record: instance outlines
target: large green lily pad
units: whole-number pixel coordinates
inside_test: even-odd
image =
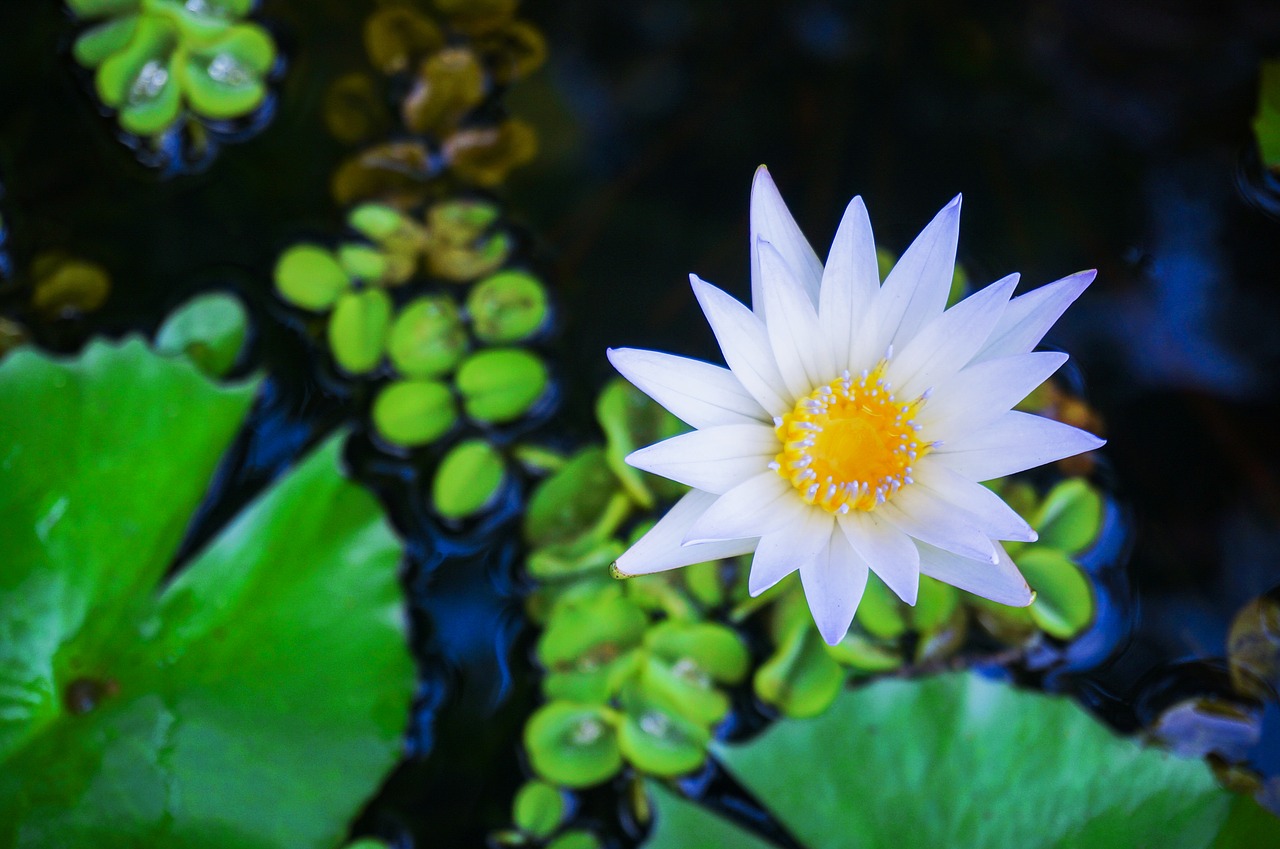
[[[402,550],[373,497],[340,476],[340,439],[332,438],[245,508],[171,580],[165,580],[188,523],[255,396],[254,382],[225,387],[209,382],[187,358],[162,358],[136,339],[120,343],[95,342],[75,361],[56,361],[29,350],[13,352],[0,365],[0,658],[0,847],[333,847],[341,844],[349,820],[397,758],[413,684],[396,573]]]
[[[1173,848],[1280,845],[1280,821],[1219,787],[1204,762],[1182,759],[1117,737],[1068,699],[1020,691],[970,674],[950,674],[919,681],[885,681],[844,693],[819,719],[781,721],[747,745],[711,744],[728,771],[803,845],[817,849],[869,849],[926,846],[953,849],[1130,849],[1137,845]],[[644,849],[735,849],[770,846],[769,842],[655,785],[656,825]]]

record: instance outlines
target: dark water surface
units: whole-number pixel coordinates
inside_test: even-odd
[[[550,42],[550,65],[509,93],[511,111],[539,127],[541,156],[510,180],[504,198],[561,298],[561,411],[553,434],[566,443],[589,437],[592,393],[608,373],[604,347],[634,344],[715,359],[714,343],[684,282],[689,271],[747,297],[747,198],[752,171],[766,162],[805,231],[823,254],[849,196],[864,195],[880,244],[898,252],[956,192],[965,196],[959,259],[979,285],[1017,270],[1029,286],[1097,266],[1099,279],[1054,331],[1051,341],[1069,351],[1106,426],[1115,546],[1134,545],[1127,576],[1109,575],[1109,596],[1126,616],[1106,620],[1111,631],[1045,683],[1074,692],[1120,729],[1138,728],[1176,695],[1217,693],[1225,641],[1231,619],[1243,603],[1280,583],[1280,493],[1276,453],[1280,338],[1280,186],[1257,164],[1250,128],[1259,59],[1280,54],[1280,6],[1269,2],[787,3],[722,0],[617,4],[568,0],[525,5]],[[270,373],[266,395],[188,543],[193,546],[332,427],[352,419],[353,400],[270,290],[270,271],[281,249],[303,236],[340,234],[343,214],[328,197],[329,174],[347,150],[327,136],[319,111],[329,81],[364,64],[357,26],[372,3],[269,0],[259,10],[287,60],[270,124],[253,138],[226,144],[201,173],[169,176],[138,164],[68,55],[75,25],[57,0],[11,0],[0,6],[0,199],[13,274],[0,285],[0,312],[21,317],[32,258],[59,249],[103,264],[114,279],[111,299],[87,320],[34,325],[38,343],[71,351],[90,333],[153,329],[171,308],[201,288],[230,287],[247,298],[258,324],[250,360]],[[518,734],[536,696],[515,539],[518,491],[479,526],[443,531],[424,513],[413,472],[357,437],[348,453],[356,470],[382,494],[410,546],[405,575],[423,680],[405,760],[360,826],[424,846],[475,846],[508,821],[511,796],[523,777]],[[1269,708],[1254,761],[1270,775],[1280,773],[1279,717]]]

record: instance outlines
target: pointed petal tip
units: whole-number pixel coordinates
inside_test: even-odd
[[[848,628],[840,630],[838,626],[829,621],[824,622],[815,622],[822,638],[827,645],[834,646],[838,645],[848,632]]]
[[[776,193],[777,191],[776,186],[768,169],[765,164],[760,164],[753,175],[752,186],[752,193],[753,198],[758,191],[764,189],[771,189]]]

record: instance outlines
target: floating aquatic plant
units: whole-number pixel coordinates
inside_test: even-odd
[[[851,201],[824,269],[795,224],[763,167],[752,191],[752,284],[754,312],[695,276],[692,284],[729,364],[728,369],[665,354],[625,349],[610,351],[610,359],[625,376],[698,430],[631,453],[628,463],[694,487],[646,536],[617,560],[622,574],[652,573],[714,558],[754,552],[749,589],[757,595],[797,569],[820,632],[830,645],[845,637],[871,570],[908,604],[915,604],[922,573],[1004,604],[1026,606],[1034,596],[1000,541],[1034,542],[1036,531],[1001,499],[978,483],[1098,447],[1102,440],[1056,421],[1010,410],[1064,362],[1065,354],[1031,351],[1055,320],[1093,278],[1093,271],[1074,275],[1010,302],[1017,275],[1010,275],[943,312],[952,282],[960,199],[940,211],[880,285],[869,221],[860,198]]]
[[[549,324],[550,306],[545,287],[532,273],[506,264],[512,243],[492,203],[462,198],[434,203],[419,217],[384,204],[361,204],[348,214],[348,224],[366,241],[341,243],[334,249],[304,242],[283,252],[275,268],[276,291],[287,301],[311,313],[328,314],[324,333],[335,364],[351,378],[378,381],[368,415],[378,437],[396,448],[415,449],[438,443],[456,432],[464,421],[473,429],[504,425],[523,419],[547,396],[551,376],[541,357],[521,345],[535,341]],[[438,515],[457,521],[489,507],[509,475],[502,453],[474,437],[448,448],[431,482],[429,503]]]
[[[223,385],[212,383],[188,357],[216,370],[235,359],[241,327],[224,302],[202,298],[177,313],[159,334],[169,355],[156,353],[135,337],[119,343],[94,341],[74,360],[59,360],[26,348],[0,361],[0,454],[0,534],[7,552],[0,570],[0,759],[0,843],[6,846],[159,845],[234,847],[336,846],[343,839],[350,819],[399,755],[414,678],[397,578],[401,547],[374,499],[340,473],[340,435],[327,440],[243,510],[172,575],[173,558],[228,446],[250,410],[259,380]]]
[[[805,721],[783,720],[749,744],[713,744],[717,759],[803,847],[858,846],[879,849],[902,845],[904,823],[910,823],[911,840],[932,846],[1049,847],[1072,845],[1127,849],[1138,835],[1152,844],[1191,847],[1266,846],[1280,842],[1280,823],[1248,799],[1220,789],[1204,762],[1180,759],[1117,737],[1068,699],[1025,692],[963,672],[917,681],[882,681],[844,694],[819,718]],[[644,849],[757,849],[772,844],[654,783],[655,827]]]
[[[536,152],[536,135],[528,124],[492,108],[498,91],[535,70],[545,58],[545,44],[535,27],[514,18],[517,2],[506,2],[482,10],[475,4],[435,3],[435,17],[409,2],[394,2],[375,10],[365,22],[364,39],[368,60],[381,74],[402,78],[406,93],[399,105],[399,123],[412,137],[375,144],[346,161],[334,176],[333,195],[343,205],[371,199],[409,206],[427,199],[430,182],[451,175],[473,185],[489,187],[502,183],[512,169],[530,160]],[[350,74],[335,81],[326,99],[326,121],[334,135],[344,140],[364,141],[389,123],[369,76]]]
[[[254,7],[251,0],[70,0],[67,4],[78,19],[92,23],[75,41],[72,53],[79,64],[93,71],[96,92],[104,105],[116,111],[120,127],[130,134],[155,139],[182,125],[187,117],[212,123],[243,118],[260,109],[268,95],[267,78],[277,63],[276,44],[263,27],[243,20]]]

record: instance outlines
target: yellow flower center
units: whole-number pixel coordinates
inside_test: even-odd
[[[852,509],[869,511],[892,498],[902,488],[912,483],[913,464],[933,447],[919,437],[920,426],[912,418],[928,397],[928,392],[910,402],[897,400],[883,374],[885,365],[883,361],[873,370],[854,377],[847,372],[798,401],[793,410],[774,422],[783,450],[769,466],[791,483],[807,503],[816,505],[834,514],[846,514]]]

